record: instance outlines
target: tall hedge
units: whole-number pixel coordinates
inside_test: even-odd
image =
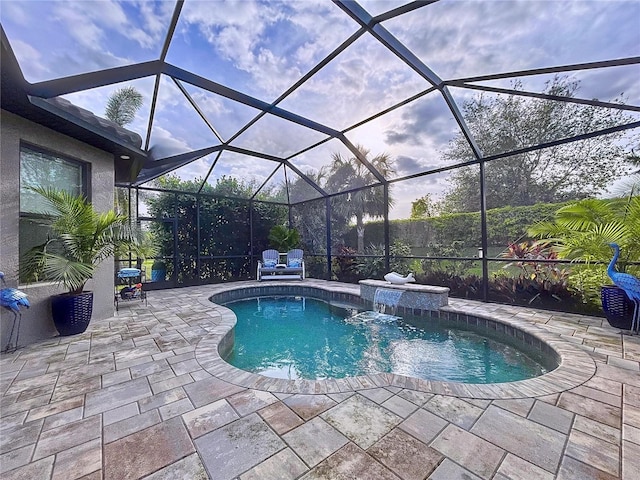
[[[481,241],[481,235],[480,212],[448,214],[419,220],[407,219],[390,221],[390,237],[392,241],[400,240],[409,244],[413,247],[425,247],[432,243],[447,244],[457,241],[469,246],[479,245]],[[548,203],[517,207],[504,207],[487,210],[488,245],[493,246],[505,246],[512,242],[526,238],[526,231],[529,226],[543,220],[551,219],[559,208],[571,202]],[[365,223],[365,245],[378,245],[384,243],[384,223],[380,221]],[[355,226],[346,233],[345,244],[354,245],[356,237]]]

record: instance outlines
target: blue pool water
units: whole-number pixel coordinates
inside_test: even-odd
[[[293,379],[341,378],[373,373],[389,372],[426,379],[472,383],[494,383],[520,380],[540,375],[546,371],[541,365],[513,347],[465,330],[444,327],[442,323],[416,318],[406,322],[401,319],[332,306],[320,300],[298,297],[263,297],[232,302],[225,305],[237,315],[234,349],[225,360],[238,368],[271,377]]]

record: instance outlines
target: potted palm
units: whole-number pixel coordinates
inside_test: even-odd
[[[285,252],[298,246],[300,242],[300,235],[296,228],[288,228],[281,225],[277,225],[272,227],[269,233],[269,237],[270,245],[275,249],[281,252]]]
[[[51,306],[53,321],[60,335],[71,335],[84,332],[90,322],[93,306],[93,292],[84,290],[86,284],[102,261],[112,256],[119,246],[128,244],[134,246],[137,242],[129,227],[127,217],[112,210],[102,213],[96,212],[91,204],[86,198],[50,188],[32,187],[31,189],[44,197],[54,210],[47,214],[46,224],[50,227],[50,237],[46,242],[33,248],[26,253],[21,264],[21,276],[31,281],[52,281],[65,288],[66,292],[51,298]]]

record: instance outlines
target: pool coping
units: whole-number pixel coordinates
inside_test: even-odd
[[[557,356],[557,368],[538,377],[513,382],[484,384],[478,384],[427,380],[390,373],[371,374],[337,379],[306,380],[302,379],[291,380],[268,377],[242,370],[229,364],[222,358],[221,353],[233,346],[233,328],[236,322],[235,314],[228,308],[212,302],[209,298],[241,291],[247,295],[236,294],[238,299],[261,295],[273,295],[274,290],[285,286],[289,291],[285,294],[312,295],[321,292],[316,298],[324,298],[328,293],[338,301],[360,296],[358,285],[341,284],[339,288],[326,282],[288,281],[282,280],[263,284],[256,282],[238,282],[214,285],[203,294],[197,296],[198,303],[207,309],[215,321],[212,326],[207,327],[208,333],[198,344],[195,351],[195,359],[207,372],[221,380],[242,387],[262,390],[274,393],[303,394],[349,393],[368,388],[393,387],[416,390],[420,392],[488,400],[526,398],[556,394],[576,387],[588,381],[596,373],[596,364],[589,354],[573,344],[529,321],[497,312],[487,313],[470,312],[450,305],[440,309],[441,315],[453,316],[458,323],[492,321],[507,325],[524,335],[539,341]]]

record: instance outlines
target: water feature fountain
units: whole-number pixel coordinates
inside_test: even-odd
[[[388,313],[395,316],[398,304],[404,292],[402,290],[377,287],[375,291],[373,302],[373,311],[384,314]],[[386,312],[388,308],[390,312]]]
[[[380,280],[367,279],[359,281],[360,287],[360,295],[362,299],[372,302],[375,308],[375,303],[383,303],[387,305],[393,304],[395,311],[402,315],[405,310],[426,310],[437,311],[442,307],[448,305],[448,298],[449,288],[437,286],[414,284],[395,284]],[[383,302],[376,302],[376,296],[377,298]]]

